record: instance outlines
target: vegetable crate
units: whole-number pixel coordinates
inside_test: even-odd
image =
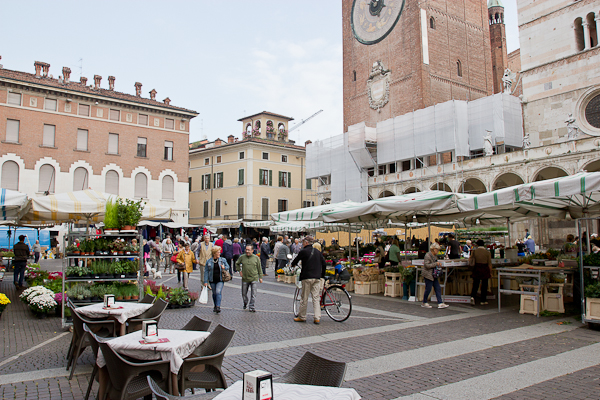
[[[391,281],[387,280],[385,283],[385,289],[384,296],[395,297],[403,297],[402,283],[398,281]]]
[[[543,302],[545,306],[545,310],[553,312],[565,313],[564,304],[564,284],[553,283],[549,283],[543,286]],[[556,288],[557,292],[548,292],[550,287],[552,291]]]
[[[357,294],[370,294],[371,283],[367,282],[357,281],[354,285],[354,292]]]
[[[586,298],[586,319],[595,320],[600,320],[600,298]]]
[[[375,294],[380,293],[379,291],[380,285],[379,280],[375,280],[377,281],[370,281],[370,294]]]
[[[520,290],[527,289],[531,289],[535,290],[527,294],[521,294],[520,301],[520,314],[529,314],[538,315],[538,310],[543,310],[543,299],[537,291],[539,287],[536,285],[519,285]],[[538,306],[538,301],[541,301],[539,309]]]

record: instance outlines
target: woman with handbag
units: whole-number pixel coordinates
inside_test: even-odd
[[[173,256],[175,251],[175,247],[170,238],[167,238],[162,246],[163,248],[163,253],[165,261],[165,267],[164,271],[165,273],[170,272],[172,275],[174,272],[174,267],[172,262],[171,261],[172,256]]]
[[[480,239],[476,241],[477,248],[471,251],[471,255],[469,259],[469,265],[472,269],[473,285],[470,301],[471,305],[475,305],[475,299],[481,282],[480,305],[488,305],[487,298],[488,281],[491,276],[492,264],[491,253],[485,248],[484,240]]]
[[[432,288],[434,288],[438,304],[439,309],[450,307],[442,301],[441,287],[438,281],[439,272],[441,271],[440,264],[436,258],[440,248],[440,244],[434,243],[430,245],[430,251],[425,256],[422,274],[425,281],[425,290],[422,303],[422,307],[427,308],[433,308],[428,302],[428,298]]]
[[[183,250],[181,250],[177,256],[178,265],[179,264],[183,265],[183,271],[182,269],[183,277],[183,289],[189,290],[188,286],[189,274],[193,272],[193,265],[197,262],[194,253],[190,249],[190,243],[185,243]]]
[[[231,276],[229,273],[229,265],[224,257],[220,257],[221,251],[221,247],[217,246],[213,246],[212,251],[212,257],[206,261],[204,275],[204,286],[208,286],[210,284],[212,291],[212,296],[214,305],[213,312],[220,313],[220,308],[222,296],[222,290],[225,282],[231,280]]]

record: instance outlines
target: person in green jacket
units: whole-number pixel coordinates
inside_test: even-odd
[[[244,311],[249,305],[250,312],[256,312],[255,307],[256,290],[257,282],[263,283],[262,276],[263,273],[260,259],[257,255],[253,254],[254,247],[251,245],[247,245],[245,249],[245,254],[239,257],[236,263],[239,272],[242,279],[242,289],[243,307]],[[249,304],[248,303],[248,295],[247,297],[248,288],[251,288],[251,295]]]
[[[390,263],[393,267],[398,265],[400,260],[400,256],[399,241],[396,239],[394,239],[388,253]]]

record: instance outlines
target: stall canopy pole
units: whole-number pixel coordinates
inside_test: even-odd
[[[432,242],[431,232],[430,227],[431,229],[430,221],[430,217],[428,214],[428,221],[427,219],[428,229],[428,238],[429,242],[428,244],[428,248],[430,247],[431,243],[435,242],[433,240]]]
[[[506,217],[506,220],[508,232],[508,246],[506,246],[506,248],[510,248],[512,246],[510,228],[510,218],[508,217]]]
[[[410,247],[407,243],[407,236],[408,222],[408,218],[406,218],[405,221],[406,221],[404,231],[404,236],[405,242],[404,240],[404,245],[405,261],[408,260],[408,250]]]
[[[348,258],[350,261],[351,257],[352,246],[351,239],[351,225],[349,222],[348,226],[349,240],[349,256]]]

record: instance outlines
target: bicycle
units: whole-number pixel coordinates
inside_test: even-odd
[[[328,277],[325,281],[320,298],[320,305],[331,319],[337,322],[342,322],[348,319],[351,313],[352,309],[351,297],[345,288],[345,285],[337,282],[329,285],[329,280],[334,277]],[[294,316],[297,317],[299,312],[302,290],[301,288],[297,287],[295,293],[293,303],[293,308]]]

